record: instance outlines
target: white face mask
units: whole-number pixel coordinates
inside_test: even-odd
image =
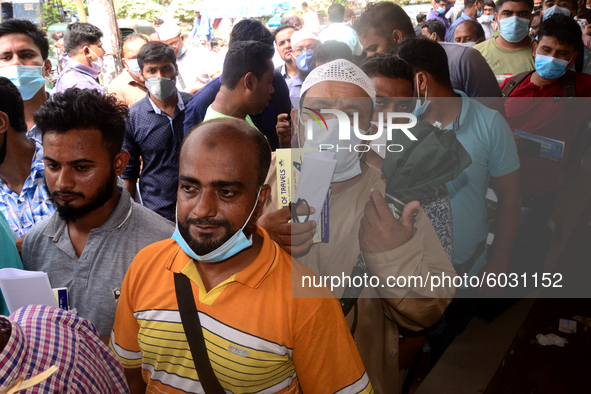
[[[126,58],[125,62],[127,65],[128,69],[130,72],[138,77],[140,76],[140,70],[139,66],[138,61],[137,59],[131,59],[127,60]]]
[[[307,139],[304,144],[304,148],[313,148],[320,149],[321,144],[330,144],[335,147],[339,147],[339,149],[334,148],[328,151],[334,152],[337,163],[333,177],[331,182],[341,182],[352,178],[361,174],[360,159],[360,153],[354,150],[354,147],[360,145],[361,141],[356,135],[353,130],[353,126],[350,126],[350,140],[339,140],[339,120],[336,118],[326,120],[327,130],[321,130],[317,123],[312,123],[314,139]],[[322,150],[327,150],[325,145]],[[363,134],[367,133],[360,130]],[[300,122],[303,123],[300,117]]]
[[[101,57],[98,57],[98,56],[89,46],[89,51],[97,57],[97,59],[96,61],[91,61],[91,67],[96,70],[99,71],[101,71],[103,66],[103,61]]]

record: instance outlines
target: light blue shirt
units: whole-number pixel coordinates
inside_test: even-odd
[[[496,111],[490,109],[474,100],[469,98],[462,92],[455,90],[462,96],[462,106],[459,127],[456,131],[457,138],[471,156],[472,164],[467,168],[454,180],[446,183],[451,200],[453,224],[454,244],[454,265],[463,263],[473,255],[477,247],[488,236],[486,197],[490,176],[497,177],[503,176],[513,172],[520,167],[517,150],[511,130],[505,119]],[[486,262],[486,253],[482,253],[470,271],[469,275],[477,274]],[[453,123],[445,128],[453,129]]]
[[[462,12],[461,16],[452,24],[447,32],[445,39],[446,42],[450,42],[453,43],[454,41],[454,37],[455,31],[458,25],[462,22],[466,20],[471,20],[473,19],[463,12]]]

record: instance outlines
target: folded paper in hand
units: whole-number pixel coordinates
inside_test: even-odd
[[[296,201],[301,198],[306,200],[309,206],[315,208],[315,213],[310,215],[309,220],[317,221],[320,216],[322,208],[328,192],[337,162],[334,158],[334,153],[326,151],[309,151],[305,153],[296,193]]]
[[[22,307],[29,305],[38,304],[50,306],[58,308],[58,304],[51,287],[46,273],[37,271],[28,271],[11,268],[0,269],[0,287],[10,313],[12,313]]]

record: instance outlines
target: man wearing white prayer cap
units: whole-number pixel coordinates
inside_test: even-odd
[[[288,86],[290,93],[290,97],[294,97],[299,98],[302,85],[307,75],[313,70],[314,66],[313,54],[317,48],[321,43],[318,33],[303,29],[304,30],[295,31],[291,37],[291,41],[292,51],[291,55],[295,64],[300,71],[296,76],[287,81]]]
[[[203,48],[192,47],[190,48],[184,45],[184,36],[182,36],[180,28],[176,23],[170,22],[165,22],[156,30],[161,41],[168,45],[174,50],[177,57],[177,64],[179,71],[177,78],[177,89],[189,93],[195,93],[211,80],[213,75],[218,72],[208,62],[203,60],[209,59],[208,51]]]
[[[453,268],[427,216],[417,201],[408,203],[399,222],[392,214],[384,197],[386,185],[381,171],[365,163],[362,152],[369,150],[365,136],[369,134],[376,95],[370,79],[356,66],[347,60],[339,59],[320,66],[311,71],[302,87],[301,111],[292,110],[291,117],[296,124],[296,146],[307,148],[329,147],[337,162],[331,185],[328,207],[329,241],[320,243],[302,243],[301,236],[292,235],[291,253],[301,262],[321,277],[338,278],[355,276],[354,266],[374,282],[365,282],[355,305],[346,316],[375,392],[380,394],[397,392],[399,387],[398,364],[398,326],[418,332],[431,326],[439,320],[454,294],[454,289],[445,285],[432,289],[420,286],[420,281],[396,287],[387,284],[387,277],[420,276],[426,282],[429,276],[455,275]],[[266,183],[271,186],[271,197],[267,202],[265,214],[258,221],[271,234],[279,234],[279,228],[286,225],[278,220],[287,208],[278,210],[277,167],[286,163],[275,163],[274,157]],[[340,123],[337,116],[345,117],[350,126],[348,141],[340,138]],[[293,283],[292,296],[297,297],[306,296],[305,284]],[[344,279],[342,283],[334,286],[333,294],[340,299],[346,287],[350,287]],[[335,115],[325,110],[337,110]],[[363,263],[358,261],[361,251]],[[288,173],[292,170],[288,164]]]

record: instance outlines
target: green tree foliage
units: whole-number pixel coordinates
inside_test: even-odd
[[[116,15],[118,19],[124,19],[128,17],[131,19],[145,20],[152,23],[158,18],[162,17],[166,11],[166,8],[151,0],[115,0],[114,6],[115,4]]]
[[[189,23],[193,23],[195,16],[195,8],[203,4],[203,0],[173,0],[168,8],[168,9],[172,14],[175,19],[181,22]]]
[[[61,16],[58,10],[55,6],[53,2],[46,2],[43,6],[43,16],[42,27],[45,32],[47,32],[49,26],[53,24],[60,23],[61,21]]]

